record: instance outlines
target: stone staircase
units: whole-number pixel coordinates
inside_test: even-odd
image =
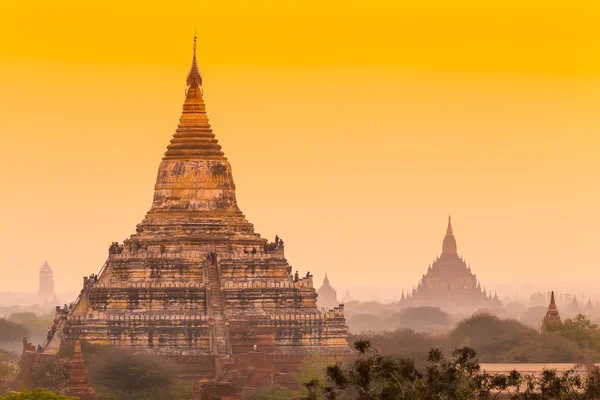
[[[225,356],[230,354],[227,336],[228,336],[222,293],[220,278],[218,268],[218,263],[216,258],[207,258],[207,267],[208,277],[207,288],[210,292],[209,299],[213,312],[214,320],[215,324],[213,334],[213,350],[216,355]]]

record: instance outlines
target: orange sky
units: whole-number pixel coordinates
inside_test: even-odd
[[[294,1],[127,1],[77,2],[67,0],[0,3],[0,144],[2,195],[0,199],[0,267],[3,271],[0,290],[36,290],[38,269],[46,258],[54,268],[58,290],[78,289],[82,275],[99,271],[111,241],[127,238],[150,206],[157,166],[180,116],[194,25],[199,35],[199,63],[204,76],[206,102],[211,123],[233,167],[240,207],[264,236],[282,235],[290,263],[302,273],[309,270],[320,280],[326,270],[339,289],[361,285],[411,287],[440,250],[448,213],[452,213],[459,249],[485,285],[493,287],[495,282],[590,280],[596,277],[600,217],[599,160],[600,102],[600,5],[591,1],[528,1],[479,2],[471,1]]]

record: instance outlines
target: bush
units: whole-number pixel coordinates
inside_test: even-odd
[[[55,356],[42,364],[34,370],[31,376],[32,387],[41,387],[57,391],[63,390],[69,378],[70,366],[70,358],[60,358],[59,356]]]
[[[2,393],[3,389],[7,387],[9,382],[13,379],[15,374],[17,370],[17,366],[18,358],[16,354],[0,349],[0,393]]]
[[[76,398],[72,398],[61,395],[62,394],[52,392],[46,389],[38,388],[30,392],[26,390],[22,392],[15,394],[10,394],[6,396],[0,396],[0,400],[79,400]]]
[[[101,386],[111,391],[121,393],[122,397],[125,393],[131,399],[135,393],[140,394],[170,389],[175,384],[176,372],[176,367],[163,358],[145,353],[137,353],[131,350],[115,348],[111,348],[97,354],[94,360],[90,364],[90,377],[93,385]]]
[[[600,372],[595,372],[586,379],[581,379],[573,369],[560,374],[553,370],[545,370],[538,376],[521,374],[515,370],[506,375],[494,375],[482,372],[474,350],[468,347],[457,349],[452,353],[452,359],[447,360],[439,349],[431,349],[428,356],[428,367],[423,371],[417,369],[412,359],[394,359],[376,354],[368,354],[371,342],[359,341],[354,344],[360,355],[353,364],[346,366],[333,365],[327,368],[327,374],[331,384],[325,386],[310,382],[304,384],[311,391],[307,399],[316,399],[323,393],[329,400],[342,399],[354,400],[379,399],[413,400],[454,399],[473,400],[477,399],[508,398],[515,400],[547,400],[556,399],[583,400],[600,399]]]
[[[297,398],[296,393],[289,389],[277,386],[266,386],[259,389],[249,395],[244,396],[244,400],[292,400]]]
[[[8,342],[12,342],[21,341],[25,338],[29,337],[30,333],[23,325],[10,321],[6,319],[2,318],[0,321],[0,341]]]
[[[535,330],[522,324],[515,320],[502,320],[498,317],[485,314],[480,314],[464,320],[459,323],[451,332],[449,336],[449,341],[452,348],[467,346],[474,348],[485,362],[502,362],[503,356],[513,348],[520,345],[525,342],[535,341],[538,335]]]

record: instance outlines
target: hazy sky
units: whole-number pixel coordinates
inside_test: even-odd
[[[127,238],[150,207],[158,165],[180,116],[195,26],[199,36],[199,57],[209,118],[233,168],[240,206],[257,231],[270,238],[278,234],[286,241],[286,256],[296,270],[313,272],[319,282],[326,271],[335,286],[411,287],[440,251],[448,213],[452,213],[459,249],[485,286],[514,281],[594,281],[598,274],[600,135],[600,7],[597,1],[339,1],[293,0],[283,1],[64,1],[0,1],[0,181],[2,185],[0,200],[0,290],[37,290],[37,271],[46,258],[53,267],[58,290],[79,289],[82,276],[98,271],[106,257],[109,242]]]

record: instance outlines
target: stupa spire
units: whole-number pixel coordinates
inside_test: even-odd
[[[448,219],[448,223],[446,235],[449,236],[453,236],[453,232],[451,222],[451,216],[449,215]]]
[[[194,36],[193,53],[193,57],[191,66],[187,78],[187,86],[194,86],[199,87],[197,86],[202,86],[202,77],[199,70],[197,62],[196,54],[197,46],[197,36]]]
[[[549,309],[554,310],[558,309],[557,308],[555,301],[554,292],[553,290],[551,293],[551,298],[550,302]]]
[[[561,320],[560,317],[559,312],[556,305],[554,296],[554,292],[552,290],[551,295],[550,303],[546,315],[542,321],[541,328],[542,333],[546,332],[551,325],[555,326],[561,324]]]
[[[165,155],[164,159],[201,159],[205,160],[224,159],[224,155],[213,132],[209,123],[203,98],[202,79],[198,66],[196,54],[197,44],[197,38],[195,35],[194,40],[192,63],[187,78],[187,90],[181,118],[177,129]]]
[[[451,218],[449,215],[448,220],[448,224],[445,239],[444,237],[443,243],[442,256],[450,254],[457,255],[457,246],[455,238],[453,232],[451,222]]]

